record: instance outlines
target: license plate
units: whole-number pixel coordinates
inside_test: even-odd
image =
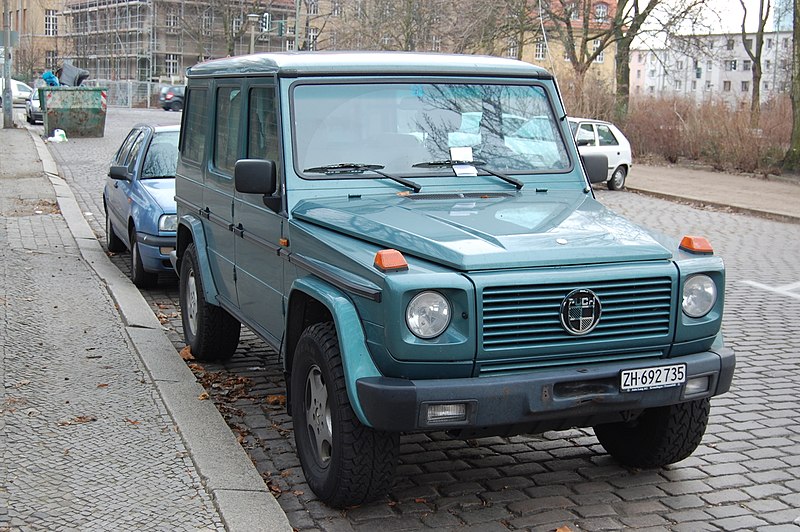
[[[621,391],[628,392],[672,387],[682,385],[686,380],[686,364],[677,364],[678,365],[652,367],[629,370],[623,370],[621,373]]]

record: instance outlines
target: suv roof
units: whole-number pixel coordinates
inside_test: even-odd
[[[399,52],[281,52],[258,54],[213,60],[198,64],[188,69],[186,77],[193,78],[209,76],[241,75],[251,73],[274,73],[286,77],[314,75],[395,74],[426,75],[490,75],[547,79],[552,79],[552,75],[542,68],[517,60],[488,56]]]

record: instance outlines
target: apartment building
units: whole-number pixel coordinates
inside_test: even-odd
[[[752,92],[752,61],[744,47],[754,50],[756,34],[746,34],[744,42],[740,33],[694,36],[681,36],[670,41],[666,47],[655,49],[638,49],[632,51],[630,62],[631,82],[631,97],[687,97],[699,102],[713,99],[724,101],[730,105],[749,105]],[[792,70],[792,33],[788,31],[765,32],[761,61],[762,73],[760,92],[761,101],[765,102],[776,96],[790,91]]]

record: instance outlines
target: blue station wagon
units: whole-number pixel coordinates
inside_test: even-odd
[[[281,352],[298,455],[308,484],[320,500],[334,507],[347,507],[383,496],[390,489],[398,455],[400,433],[443,431],[456,438],[533,433],[572,427],[593,427],[601,444],[616,460],[634,467],[660,467],[689,457],[701,441],[710,411],[710,398],[728,391],[734,371],[735,354],[723,345],[721,330],[725,275],[723,262],[703,236],[689,235],[678,242],[628,222],[596,201],[590,182],[607,180],[608,157],[578,153],[553,75],[525,62],[493,57],[375,52],[371,53],[275,53],[214,60],[189,68],[176,185],[178,213],[177,247],[172,257],[179,276],[183,330],[192,354],[200,360],[227,360],[237,348],[242,323]]]

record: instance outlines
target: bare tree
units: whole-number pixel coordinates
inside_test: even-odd
[[[739,0],[744,12],[741,25],[741,37],[746,52],[752,62],[752,89],[750,112],[750,127],[754,129],[758,128],[760,116],[760,90],[762,74],[761,60],[764,41],[764,33],[771,6],[770,0],[759,0],[758,26],[755,36],[755,50],[752,50],[753,41],[747,37],[745,26],[748,12],[745,0]]]
[[[784,170],[796,172],[800,170],[800,0],[794,0],[793,5],[793,57],[791,93],[792,111],[792,130],[789,149],[787,151],[782,166]]]

